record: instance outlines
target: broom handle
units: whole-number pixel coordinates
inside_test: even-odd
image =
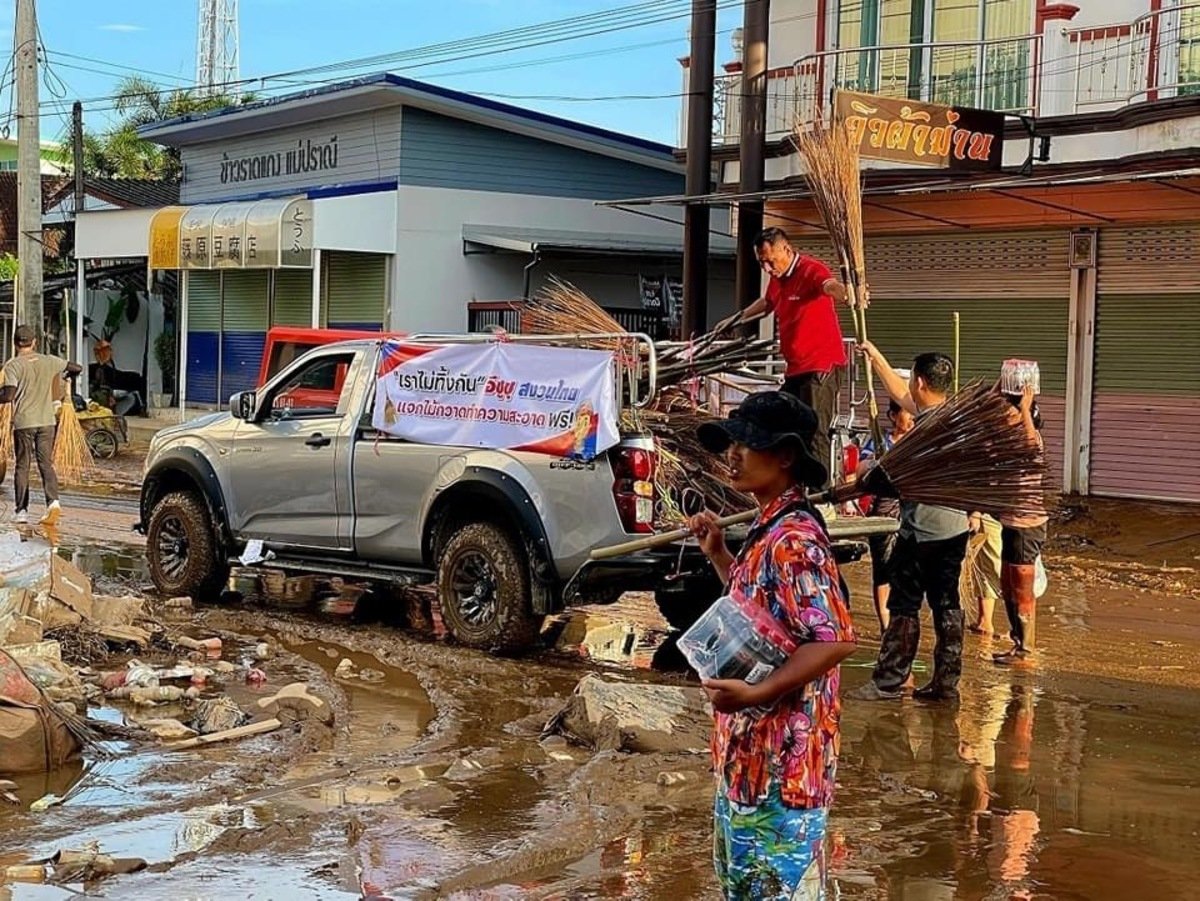
[[[865,307],[861,307],[858,301],[857,278],[857,271],[851,269],[850,262],[844,248],[841,253],[842,259],[842,272],[854,323],[857,343],[861,344],[868,340],[866,314]],[[865,363],[867,378],[867,391],[871,433],[876,449],[877,456],[886,449],[879,419],[879,410],[874,385],[874,376],[873,365],[870,358],[866,356]]]
[[[685,528],[646,536],[619,544],[593,549],[589,554],[590,560],[602,560],[666,546],[692,537],[693,533],[690,529]],[[760,513],[756,509],[718,518],[715,524],[721,529],[750,522]],[[808,496],[809,501],[814,504],[826,503],[838,499],[843,489],[851,487],[853,483],[822,491]]]

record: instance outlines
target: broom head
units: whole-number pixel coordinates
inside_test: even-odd
[[[857,482],[836,488],[829,494],[836,502],[864,494],[871,494],[989,514],[997,517],[1046,515],[1043,483],[1047,466],[1041,446],[1028,440],[1015,409],[992,385],[976,382],[922,417],[910,433],[879,458],[878,463]]]

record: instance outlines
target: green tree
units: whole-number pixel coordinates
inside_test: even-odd
[[[101,177],[178,179],[183,172],[177,148],[165,148],[140,138],[137,133],[138,128],[160,121],[209,112],[254,100],[253,96],[201,95],[190,89],[165,90],[149,80],[134,76],[121,81],[115,95],[115,110],[123,118],[106,133],[84,135],[84,169],[87,174]]]

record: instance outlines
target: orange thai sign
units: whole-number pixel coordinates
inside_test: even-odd
[[[964,107],[955,107],[839,90],[835,100],[835,116],[848,129],[863,158],[900,162],[914,165],[953,169],[1000,169],[1002,164],[1005,116],[1001,113]]]

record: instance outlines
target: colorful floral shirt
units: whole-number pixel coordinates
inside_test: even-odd
[[[839,671],[838,667],[779,700],[765,713],[749,711],[717,715],[712,744],[714,767],[731,802],[751,806],[766,798],[773,782],[778,782],[783,803],[798,808],[828,807],[832,801],[840,741]],[[729,594],[737,600],[765,607],[801,644],[814,641],[853,642],[855,638],[848,605],[826,533],[812,516],[802,510],[783,513],[788,507],[803,503],[799,491],[789,491],[763,510],[751,528],[749,539],[730,570]]]

